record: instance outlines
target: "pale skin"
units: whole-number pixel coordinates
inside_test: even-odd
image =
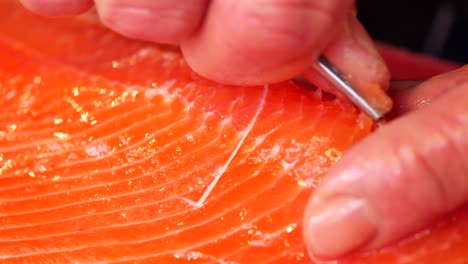
[[[468,199],[468,66],[424,82],[416,88],[399,93],[393,100],[402,115],[355,146],[337,163],[310,199],[304,214],[304,237],[311,256],[321,259],[333,259],[349,253],[378,248],[391,244],[421,229],[466,203]],[[374,83],[378,93],[388,88],[390,74],[367,34],[354,17],[354,0],[346,0],[151,0],[19,0],[31,11],[48,16],[71,16],[83,13],[95,5],[103,23],[111,29],[128,37],[163,43],[179,44],[189,65],[197,72],[207,78],[223,83],[245,85],[258,85],[285,80],[306,72],[315,58],[323,53],[333,60],[338,67],[365,83]]]

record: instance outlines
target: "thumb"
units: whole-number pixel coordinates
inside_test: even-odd
[[[468,201],[468,66],[441,76],[422,84],[419,88],[421,96],[412,95],[420,109],[390,123],[385,127],[367,138],[343,157],[330,172],[327,179],[320,185],[312,197],[306,209],[304,224],[304,236],[310,254],[317,258],[335,258],[355,251],[379,248],[419,230]],[[431,104],[420,104],[421,100]]]
[[[181,43],[181,47],[188,64],[199,74],[209,79],[223,83],[239,85],[261,85],[268,83],[283,81],[292,78],[307,69],[339,31],[347,15],[354,4],[355,0],[305,0],[287,1],[283,0],[251,1],[225,0],[221,1],[211,1],[205,20],[195,34]]]

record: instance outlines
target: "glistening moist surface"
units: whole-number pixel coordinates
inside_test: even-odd
[[[0,232],[0,257],[7,262],[122,262],[145,261],[155,263],[192,261],[254,263],[274,261],[308,262],[301,240],[301,220],[304,204],[312,188],[324,173],[346,148],[369,132],[371,123],[352,108],[333,101],[322,102],[320,93],[302,88],[291,82],[270,86],[245,88],[220,86],[197,77],[190,71],[177,51],[123,39],[86,20],[45,20],[27,14],[2,2],[2,11],[0,42],[1,123]],[[188,203],[186,199],[197,201],[202,197],[207,198],[200,208]],[[209,184],[216,178],[220,179],[209,193]]]
[[[370,132],[372,123],[350,106],[322,97],[320,93],[290,82],[262,87],[227,87],[204,80],[191,72],[176,49],[127,40],[104,29],[90,17],[74,19],[43,19],[25,12],[13,1],[0,1],[0,263],[309,263],[302,241],[301,228],[303,208],[308,197],[330,166],[351,146]],[[467,260],[466,215],[463,211],[447,223],[404,244],[363,258],[349,259],[342,263],[406,263],[411,260],[421,263],[442,263],[436,260]]]

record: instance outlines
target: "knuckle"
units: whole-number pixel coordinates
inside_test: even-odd
[[[418,195],[413,199],[409,199],[415,208],[431,209],[435,213],[441,212],[450,200],[451,191],[447,181],[440,172],[436,165],[427,157],[427,153],[425,153],[420,149],[408,147],[410,148],[406,148],[406,153],[400,150],[400,154],[402,158],[403,169],[406,175],[414,175],[415,179],[414,183],[419,185]],[[411,196],[415,194],[405,194]],[[427,203],[431,200],[431,204]]]
[[[465,201],[468,197],[468,177],[465,175],[468,171],[468,123],[466,118],[459,118],[459,115],[446,111],[437,110],[421,119],[423,137],[415,138],[411,141],[407,139],[402,140],[402,144],[395,146],[399,149],[397,154],[400,160],[401,169],[407,179],[412,178],[411,182],[418,186],[414,193],[404,195],[414,198],[412,200],[415,206],[422,208],[430,209],[435,214],[439,214],[444,213],[457,207]],[[402,184],[407,184],[404,180]]]
[[[449,181],[452,195],[452,203],[457,205],[459,204],[468,198],[468,178],[466,175],[468,172],[468,99],[464,98],[464,105],[459,105],[460,109],[451,109],[447,108],[446,111],[440,111],[438,120],[443,120],[442,124],[438,124],[438,130],[444,140],[443,144],[440,149],[440,155],[444,162],[442,171],[443,175],[441,177]],[[453,95],[458,95],[457,91],[454,91]],[[463,87],[466,91],[467,86]]]

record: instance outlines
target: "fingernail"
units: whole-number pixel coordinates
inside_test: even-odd
[[[305,238],[308,248],[309,254],[315,258],[336,258],[355,251],[364,246],[374,238],[377,233],[377,228],[372,218],[371,212],[366,202],[360,199],[345,197],[340,197],[318,204],[313,208],[305,222]]]

